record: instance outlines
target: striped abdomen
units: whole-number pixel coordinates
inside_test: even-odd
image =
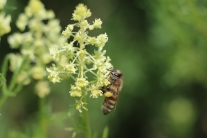
[[[113,93],[115,94],[110,97],[105,97],[104,100],[102,107],[102,112],[103,110],[104,115],[106,115],[111,112],[111,111],[115,106],[117,101],[118,95],[118,93]]]

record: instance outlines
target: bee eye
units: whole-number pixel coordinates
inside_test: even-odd
[[[115,79],[120,78],[122,77],[122,73],[118,70],[112,70],[111,73],[115,78]],[[112,78],[112,80],[113,80],[113,79]]]
[[[119,77],[117,78],[121,77],[121,74],[119,74],[115,72],[111,72],[114,76]]]
[[[115,73],[114,75],[117,77],[121,77],[121,74]]]

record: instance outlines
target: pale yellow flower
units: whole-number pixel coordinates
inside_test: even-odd
[[[45,69],[40,66],[36,66],[32,68],[31,73],[31,74],[33,78],[38,80],[43,79],[46,75]]]
[[[44,5],[38,0],[30,0],[29,5],[31,12],[36,16],[40,16],[37,14],[41,14],[41,12],[45,10],[44,7]]]
[[[36,84],[35,89],[37,94],[40,98],[44,98],[46,96],[50,93],[50,90],[48,81],[40,81]]]
[[[17,27],[22,31],[25,30],[26,24],[27,26],[28,18],[25,14],[20,14],[18,19],[16,23]]]
[[[86,50],[81,50],[77,52],[77,56],[81,59],[83,60],[86,56],[87,52]]]
[[[59,73],[60,73],[57,67],[56,68],[54,64],[53,63],[53,67],[47,68],[46,69],[49,74],[48,77],[49,80],[54,83],[59,82],[60,82],[61,78],[59,77]]]
[[[87,104],[85,103],[80,100],[78,100],[80,101],[76,100],[76,110],[77,110],[81,113],[82,112],[82,108],[86,110],[89,110],[83,105]]]
[[[47,64],[51,62],[52,60],[52,59],[49,53],[45,53],[45,55],[44,53],[41,59],[45,65],[46,64]]]
[[[95,19],[95,21],[93,25],[94,25],[94,28],[101,28],[102,22],[100,18],[99,19]]]
[[[87,39],[87,43],[92,45],[96,44],[96,39],[97,38],[88,36]]]
[[[72,36],[73,25],[68,25],[64,31],[62,32],[63,36],[67,37],[65,38],[70,38],[71,34]]]
[[[92,85],[90,88],[91,92],[90,97],[94,98],[98,98],[98,96],[102,96],[103,94],[99,87],[96,86],[98,85],[94,86],[96,85]]]
[[[55,18],[55,15],[53,11],[52,10],[48,10],[47,12],[47,16],[50,20],[51,19]]]
[[[86,20],[84,20],[80,22],[80,26],[84,28],[85,29],[87,29],[89,25],[88,21]]]
[[[19,33],[14,33],[13,35],[8,37],[8,41],[12,49],[13,48],[19,48],[19,47],[23,41],[24,39],[23,35],[22,35]]]
[[[73,97],[81,97],[82,95],[81,88],[73,85],[71,87],[71,91],[69,92],[72,98]]]
[[[28,85],[31,81],[31,79],[29,77],[29,72],[27,71],[23,71],[21,72],[20,72],[17,78],[17,82],[19,83],[23,83],[23,85]]]
[[[85,19],[86,18],[90,17],[91,15],[91,13],[89,9],[87,9],[87,7],[85,5],[81,4],[79,4],[76,8],[72,16],[73,16],[72,19],[76,21],[80,21]]]
[[[11,28],[10,29],[11,16],[9,15],[5,15],[5,13],[3,12],[1,13],[0,14],[0,36],[1,36],[9,32],[10,32]]]
[[[69,73],[73,73],[74,75],[76,71],[75,64],[71,63],[66,65],[65,66],[65,70]]]
[[[101,34],[97,37],[96,42],[96,46],[100,48],[102,48],[108,40],[108,37],[106,33],[105,34]]]
[[[13,71],[14,71],[20,67],[23,61],[23,57],[21,55],[17,54],[9,54],[10,64],[10,70]]]
[[[60,52],[56,47],[52,47],[48,50],[50,51],[50,55],[52,56],[53,60],[58,61],[60,60]]]
[[[87,78],[77,78],[76,85],[79,87],[83,87],[87,86],[89,82],[87,82],[89,81],[85,79]]]
[[[7,0],[0,0],[0,10],[2,10],[6,4]]]

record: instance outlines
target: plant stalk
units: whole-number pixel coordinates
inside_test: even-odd
[[[47,116],[46,102],[46,98],[45,97],[43,98],[39,98],[39,118],[40,132],[41,132],[40,134],[41,138],[46,138],[47,136],[48,121]]]
[[[6,94],[2,94],[2,97],[0,99],[0,110],[3,104],[6,100],[7,99],[7,95]]]
[[[92,138],[91,131],[90,121],[89,117],[88,110],[83,110],[85,123],[85,128],[86,138]],[[85,93],[84,97],[83,101],[84,99],[84,103],[87,103],[87,98]]]

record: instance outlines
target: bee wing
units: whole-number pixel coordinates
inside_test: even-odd
[[[114,114],[115,112],[117,103],[118,103],[119,92],[120,92],[118,88],[117,89],[117,96],[116,103],[114,107]]]

